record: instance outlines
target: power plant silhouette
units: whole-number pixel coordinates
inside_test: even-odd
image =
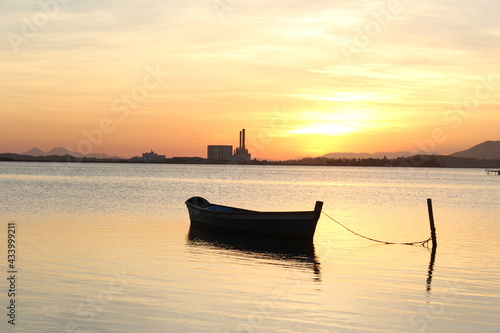
[[[208,145],[207,159],[211,160],[228,161],[251,161],[251,156],[245,146],[246,137],[245,130],[246,129],[242,129],[239,134],[239,146],[235,149],[233,154],[233,145]]]

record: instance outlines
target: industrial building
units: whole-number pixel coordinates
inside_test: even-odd
[[[142,155],[142,159],[146,162],[161,162],[165,161],[166,157],[166,155],[159,155],[152,150],[149,152],[143,153]]]
[[[232,150],[232,146],[228,145],[208,145],[208,151],[207,157],[209,160],[230,161],[251,161],[251,156],[245,146],[245,129],[240,132],[239,145],[234,151],[234,155]]]
[[[240,142],[239,147],[236,148],[232,157],[232,160],[239,161],[249,161],[251,160],[251,156],[248,152],[248,151],[245,147],[245,129],[242,129],[242,131],[240,131]]]
[[[220,160],[222,161],[227,160],[231,160],[233,147],[229,145],[208,145],[208,153],[207,158],[211,160]]]

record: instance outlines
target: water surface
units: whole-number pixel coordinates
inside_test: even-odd
[[[0,322],[0,331],[37,332],[407,332],[496,332],[500,330],[500,292],[499,223],[500,177],[488,176],[480,169],[425,169],[324,167],[49,163],[21,163],[1,162],[0,168],[0,237],[0,270],[7,274],[7,223],[16,224],[17,266],[16,326],[9,325],[5,314]],[[195,194],[214,202],[259,210],[311,210],[316,200],[324,201],[324,211],[356,232],[390,242],[418,241],[430,237],[426,198],[433,199],[439,246],[433,258],[429,249],[418,246],[383,245],[362,239],[348,232],[324,215],[320,219],[313,244],[291,247],[278,244],[242,244],[241,240],[191,232],[184,201]],[[4,309],[9,303],[7,280],[2,278],[0,304]]]

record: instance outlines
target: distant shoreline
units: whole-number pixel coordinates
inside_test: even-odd
[[[448,168],[500,168],[500,159],[488,159],[490,160],[437,155],[416,155],[408,157],[389,158],[330,158],[322,157],[306,158],[282,161],[255,160],[247,161],[228,161],[210,160],[198,157],[176,157],[155,161],[148,161],[133,159],[107,159],[83,157],[75,157],[71,155],[61,156],[56,155],[48,156],[34,156],[8,153],[6,154],[0,154],[0,162],[36,162],[67,163],[127,163],[134,164],[193,164],[226,165],[282,165],[291,166],[295,165],[300,166],[353,166],[376,167],[425,167]]]

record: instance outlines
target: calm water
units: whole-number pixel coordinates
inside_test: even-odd
[[[500,206],[500,177],[488,176],[480,169],[420,169],[253,166],[2,163],[0,170],[0,308],[4,309],[0,321],[0,332],[490,332],[500,332],[500,257],[499,252]],[[350,233],[323,215],[319,222],[313,246],[287,251],[251,246],[241,247],[237,240],[189,234],[189,221],[184,201],[194,195],[205,196],[209,201],[260,210],[311,210],[316,200],[324,201],[324,211],[357,232],[386,241],[403,242],[423,240],[430,236],[426,200],[432,197],[439,245],[433,259],[430,250],[419,246],[382,245],[362,239]],[[8,289],[7,235],[8,223],[16,223],[16,326],[7,323]]]

